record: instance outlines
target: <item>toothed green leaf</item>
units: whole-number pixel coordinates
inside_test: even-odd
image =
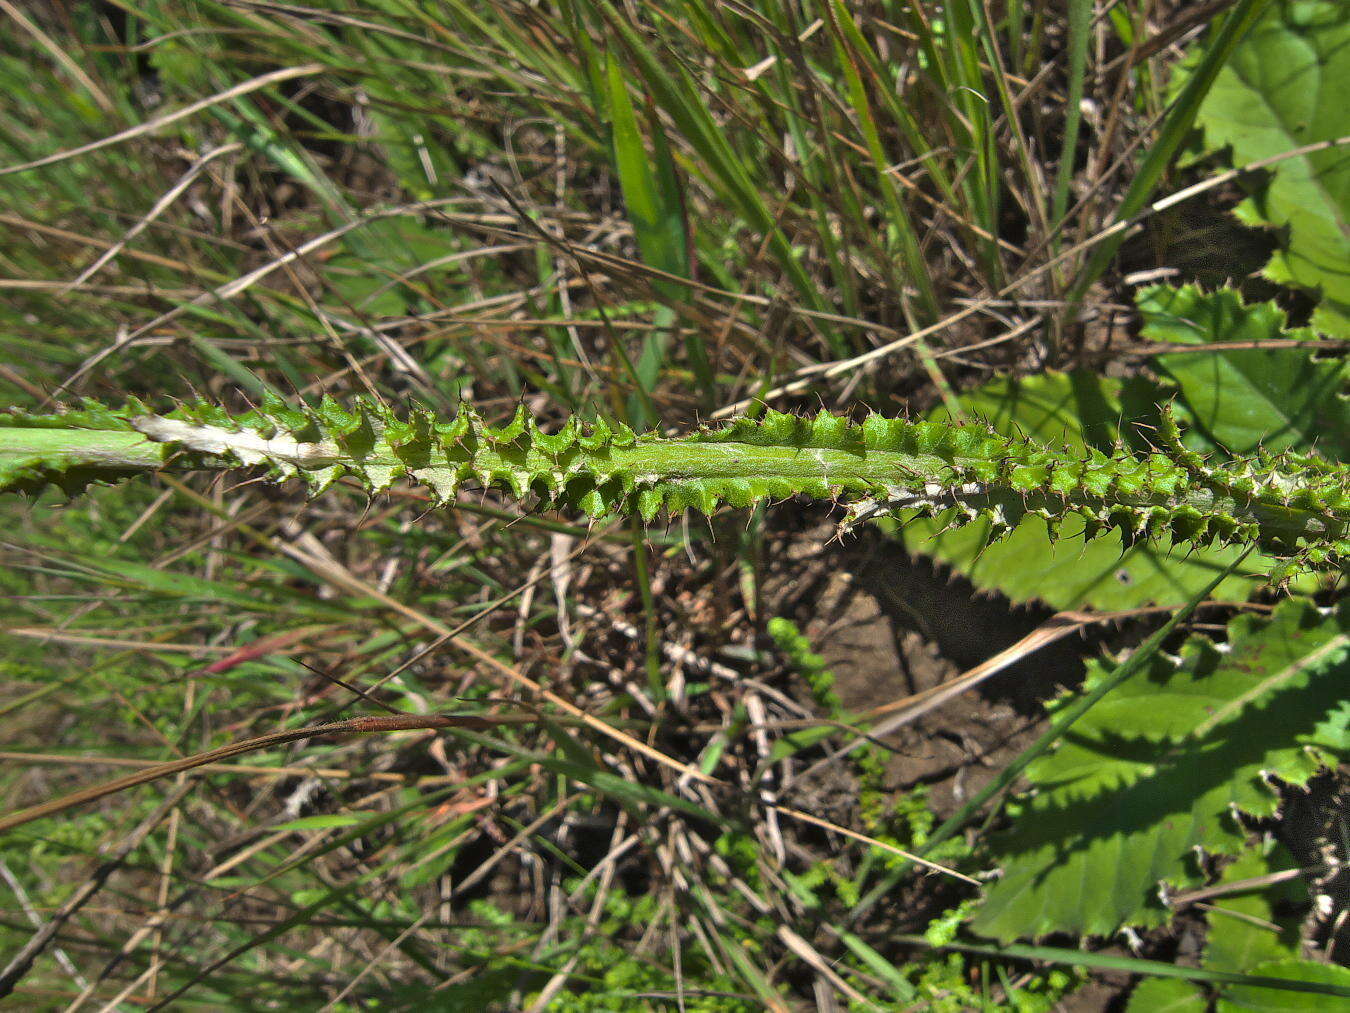
[[[1200,548],[1172,552],[1167,538],[1128,546],[1118,531],[1101,532],[1111,519],[1036,511],[999,542],[990,545],[992,521],[983,518],[948,529],[952,516],[909,522],[902,531],[907,549],[934,557],[953,567],[978,587],[998,591],[1014,601],[1042,600],[1056,608],[1125,609],[1151,603],[1176,604],[1184,601],[1241,553],[1239,547],[1205,545],[1208,528],[1217,521],[1213,511],[1183,505],[1171,512],[1174,536]],[[1079,486],[1079,471],[1062,465],[1089,452],[1089,446],[1108,446],[1125,435],[1118,426],[1139,412],[1130,405],[1147,400],[1118,382],[1085,373],[1052,373],[1020,380],[1000,379],[962,397],[962,408],[989,421],[1001,434],[1022,434],[1045,449],[1035,463],[1014,468],[1009,478],[1017,489],[1035,488],[1042,478],[1061,495],[1068,496]],[[1255,555],[1215,590],[1218,597],[1244,599],[1276,563]],[[1190,480],[1169,460],[1150,459],[1144,467],[1145,482],[1154,489],[1172,496]],[[1095,483],[1100,489],[1105,475],[1098,463]],[[1129,483],[1141,475],[1131,466]]]
[[[1297,992],[1254,985],[1234,985],[1225,989],[1216,1006],[1216,1013],[1310,1013],[1334,1009],[1338,1001],[1326,995],[1304,992]],[[1350,969],[1338,965],[1317,963],[1309,960],[1288,959],[1259,964],[1247,970],[1254,976],[1288,979],[1292,981],[1338,986],[1345,990],[1350,990]],[[1338,1003],[1347,1002],[1343,997]]]
[[[1161,978],[1146,978],[1137,985],[1131,993],[1125,1013],[1205,1013],[1210,1004],[1202,989],[1189,981]]]
[[[1267,621],[1246,614],[1231,622],[1223,649],[1198,636],[1186,644],[1179,663],[1159,654],[1145,669],[1113,691],[1075,725],[1058,750],[1035,762],[1026,773],[1034,793],[1023,802],[1010,830],[990,840],[1003,876],[991,885],[973,928],[1002,940],[1060,932],[1108,936],[1124,925],[1155,926],[1169,917],[1156,894],[1161,883],[1184,888],[1202,882],[1193,849],[1222,854],[1236,854],[1247,836],[1233,817],[1233,808],[1262,817],[1274,814],[1279,799],[1265,778],[1303,785],[1317,770],[1350,754],[1349,705],[1341,697],[1350,672],[1350,607],[1326,614],[1304,599],[1284,602]],[[1089,674],[1089,683],[1106,676],[1100,665]]]
[[[1238,46],[1214,83],[1196,118],[1210,148],[1231,148],[1233,164],[1240,165],[1350,135],[1350,104],[1346,100],[1346,83],[1350,78],[1350,21],[1343,0],[1279,0]],[[1313,328],[1338,337],[1350,335],[1350,155],[1344,146],[1316,151],[1272,165],[1270,179],[1237,209],[1246,223],[1282,229],[1288,240],[1267,265],[1266,274],[1277,282],[1311,290],[1321,297],[1312,321]]]
[[[1302,882],[1295,880],[1277,884],[1261,885],[1218,897],[1211,901],[1205,917],[1209,927],[1206,942],[1205,967],[1223,970],[1246,971],[1260,963],[1299,957],[1300,946],[1298,919],[1283,914],[1276,908],[1298,911],[1299,902],[1308,903],[1308,890]],[[1274,874],[1286,872],[1297,865],[1293,855],[1272,841],[1267,847],[1259,843],[1246,847],[1237,860],[1223,870],[1219,885],[1236,885],[1248,881],[1260,881]]]
[[[1135,298],[1144,322],[1141,336],[1152,341],[1206,346],[1203,352],[1160,355],[1154,360],[1176,384],[1198,449],[1217,446],[1234,455],[1254,454],[1258,451],[1313,450],[1340,461],[1350,461],[1350,361],[1345,356],[1316,358],[1311,351],[1296,348],[1224,349],[1226,343],[1275,340],[1316,341],[1318,336],[1310,328],[1287,329],[1284,312],[1273,302],[1245,304],[1237,291],[1226,289],[1207,294],[1191,284],[1180,288],[1153,286],[1141,290]]]

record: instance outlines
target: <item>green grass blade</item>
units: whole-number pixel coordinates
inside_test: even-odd
[[[1115,221],[1125,221],[1135,216],[1144,208],[1193,127],[1199,109],[1220,71],[1236,47],[1265,12],[1273,0],[1238,0],[1217,28],[1215,41],[1205,49],[1203,57],[1165,117],[1156,140],[1147,147],[1147,152],[1114,216]],[[1120,232],[1096,246],[1094,253],[1080,274],[1069,298],[1070,303],[1081,302],[1087,290],[1106,268],[1124,240],[1126,233]]]
[[[658,119],[652,116],[653,152],[649,157],[620,64],[611,53],[606,62],[606,94],[611,154],[641,258],[648,265],[676,278],[690,276],[689,251],[690,245],[677,174],[668,142]],[[650,396],[664,368],[673,313],[660,313],[659,328],[647,334],[635,368],[637,383]],[[713,389],[711,370],[700,335],[691,349],[691,362],[708,401]],[[675,305],[686,297],[686,288],[663,277],[652,284],[662,298]],[[648,416],[649,398],[631,400],[628,419],[635,425],[646,426],[659,420]]]
[[[850,49],[870,50],[847,9],[840,0],[833,0],[830,12],[837,57],[846,79],[849,97],[859,122],[887,209],[889,221],[900,244],[901,258],[907,274],[899,283],[908,282],[918,288],[921,311],[913,322],[925,323],[935,319],[938,311],[936,297],[913,222],[898,193],[898,182],[886,171],[889,164],[857,61]]]
[[[1050,216],[1048,224],[1052,228],[1058,226],[1065,214],[1077,152],[1082,116],[1081,110],[1086,72],[1087,44],[1093,9],[1093,0],[1069,0],[1067,61],[1068,93],[1065,108],[1064,138],[1060,153]]]
[[[657,141],[653,157],[648,155],[633,107],[621,65],[611,53],[606,62],[606,84],[614,163],[639,250],[645,263],[668,274],[687,278],[689,270],[687,239],[675,174],[668,145]],[[673,301],[683,297],[683,287],[662,278],[654,283],[658,291]],[[664,139],[655,123],[657,136]]]
[[[825,312],[830,308],[818,287],[805,270],[745,165],[727,140],[724,129],[714,121],[683,68],[662,62],[620,13],[605,3],[599,7],[608,22],[618,34],[656,102],[673,120],[703,162],[699,167],[709,181],[731,201],[753,229],[763,236],[794,288],[810,309]],[[832,341],[836,354],[845,354],[843,340],[834,335]]]

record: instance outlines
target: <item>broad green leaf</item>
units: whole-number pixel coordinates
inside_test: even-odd
[[[1249,971],[1260,963],[1298,958],[1299,953],[1299,926],[1296,919],[1281,916],[1277,911],[1277,901],[1308,901],[1307,889],[1297,881],[1250,889],[1218,897],[1212,901],[1206,914],[1209,930],[1206,942],[1205,966],[1221,970]],[[1273,844],[1269,847],[1250,846],[1230,865],[1224,869],[1220,879],[1220,884],[1232,884],[1284,871],[1297,865],[1293,857],[1285,848]]]
[[[1176,979],[1148,978],[1140,982],[1131,993],[1125,1013],[1204,1013],[1208,1008],[1208,1001],[1202,989],[1190,982]]]
[[[1278,916],[1275,902],[1282,898],[1296,899],[1301,890],[1306,902],[1306,892],[1299,883],[1284,883],[1221,896],[1213,901],[1205,915],[1209,924],[1204,969],[1255,974],[1254,967],[1298,959],[1299,933],[1296,919]],[[1153,1013],[1160,1010],[1175,1013],[1201,1013],[1210,1007],[1206,991],[1195,982],[1148,978],[1132,992],[1126,1013]],[[1219,883],[1233,884],[1290,868],[1295,860],[1283,847],[1273,844],[1248,846],[1235,861],[1224,869]],[[1306,996],[1298,993],[1277,994],[1264,1000],[1303,1002]],[[1241,995],[1253,990],[1251,985],[1237,985]],[[1226,983],[1220,989],[1235,987]]]
[[[1008,538],[988,546],[990,523],[982,519],[945,530],[947,520],[915,520],[903,528],[904,543],[912,551],[933,556],[956,569],[981,589],[996,590],[1016,602],[1039,599],[1058,609],[1088,606],[1104,610],[1126,609],[1150,603],[1177,604],[1184,601],[1241,553],[1237,547],[1202,549],[1182,555],[1164,544],[1142,544],[1124,551],[1119,534],[1112,532],[1087,542],[1073,522],[1065,525],[1053,541],[1040,518],[1028,518]],[[1083,372],[1045,374],[1020,380],[1004,377],[961,397],[962,408],[985,419],[1003,434],[1021,434],[1048,445],[1082,453],[1089,446],[1108,448],[1119,438],[1129,436],[1121,423],[1148,419],[1156,391]],[[1243,600],[1274,563],[1255,554],[1244,563],[1241,571],[1225,580],[1214,593],[1221,598]],[[945,409],[934,415],[946,419]]]
[[[1216,1013],[1298,1013],[1302,1011],[1325,1011],[1345,1008],[1329,996],[1306,992],[1296,992],[1249,985],[1235,985],[1226,990],[1216,1006]],[[1335,985],[1350,989],[1350,969],[1336,965],[1323,964],[1302,960],[1285,960],[1259,965],[1250,969],[1252,974],[1268,977],[1289,979],[1302,982]]]
[[[1350,135],[1350,103],[1345,95],[1350,76],[1350,7],[1341,0],[1284,0],[1274,5],[1234,52],[1200,109],[1197,121],[1210,148],[1231,148],[1233,164],[1242,165],[1309,145]],[[1268,184],[1238,208],[1239,217],[1250,224],[1287,230],[1287,243],[1275,254],[1265,271],[1274,281],[1318,291],[1322,297],[1311,322],[1315,329],[1337,336],[1350,336],[1350,150],[1342,145],[1278,163]]]
[[[1234,454],[1291,449],[1314,450],[1342,461],[1350,460],[1350,404],[1344,396],[1350,387],[1350,359],[1317,358],[1301,348],[1219,350],[1158,356],[1154,361],[1177,384],[1193,433]],[[1192,285],[1176,288],[1160,285],[1142,289],[1135,298],[1144,321],[1142,336],[1153,341],[1214,347],[1225,343],[1285,339],[1315,341],[1318,336],[1308,328],[1287,330],[1284,312],[1272,302],[1247,305],[1233,288],[1207,293]]]
[[[375,132],[374,138],[379,144],[384,157],[384,164],[394,173],[402,187],[418,200],[428,200],[443,193],[462,178],[464,173],[456,164],[452,153],[436,139],[427,137],[421,122],[403,115],[396,115],[381,105],[373,104],[366,110]]]
[[[1326,615],[1305,599],[1282,604],[1267,622],[1243,615],[1230,624],[1228,643],[1221,648],[1198,636],[1184,647],[1180,663],[1161,656],[1109,694],[1066,736],[1059,750],[1039,760],[1026,772],[1033,789],[1009,830],[990,841],[1005,875],[992,885],[974,923],[975,931],[1004,940],[1059,931],[1106,936],[1124,925],[1157,926],[1169,916],[1156,897],[1160,882],[1186,887],[1200,882],[1193,851],[1238,853],[1245,837],[1231,815],[1234,808],[1260,816],[1274,815],[1278,799],[1263,780],[1270,775],[1300,785],[1335,757],[1350,754],[1350,705],[1341,699],[1350,669],[1350,607]],[[1089,675],[1089,686],[1108,675],[1099,665]]]

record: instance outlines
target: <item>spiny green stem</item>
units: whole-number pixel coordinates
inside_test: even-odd
[[[239,416],[210,405],[189,405],[161,414],[136,401],[118,409],[92,403],[54,415],[0,415],[0,490],[39,488],[50,481],[72,492],[89,483],[155,469],[263,467],[274,480],[300,476],[315,495],[343,475],[351,475],[373,495],[400,478],[425,485],[437,502],[450,502],[463,484],[497,488],[590,516],[633,512],[648,520],[659,512],[702,511],[803,494],[848,503],[851,518],[905,509],[932,515],[950,511],[954,524],[985,516],[997,538],[1030,514],[1044,518],[1054,531],[1069,516],[1081,518],[1090,534],[1114,526],[1132,539],[1162,535],[1188,544],[1241,543],[1317,565],[1344,558],[1350,530],[1350,475],[1345,467],[1312,456],[1262,456],[1217,467],[1185,448],[1170,416],[1164,413],[1160,452],[1146,455],[1058,452],[1028,441],[1006,438],[984,425],[917,422],[871,415],[858,423],[823,412],[812,419],[774,412],[671,438],[574,420],[548,435],[522,410],[504,426],[491,427],[467,407],[448,420],[417,406],[401,416],[383,405],[359,402],[348,408],[327,399],[317,408],[294,409],[274,400]]]

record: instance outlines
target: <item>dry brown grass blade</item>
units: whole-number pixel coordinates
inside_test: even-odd
[[[463,653],[559,709],[585,726],[672,770],[705,783],[720,783],[717,779],[688,764],[674,758],[597,718],[471,642],[457,635],[453,630],[434,618],[393,598],[357,577],[327,554],[313,536],[303,533],[294,542],[275,542],[278,549],[310,568],[318,575],[350,593],[375,599],[388,608],[418,623]]]
[[[893,733],[1054,642],[1092,626],[1170,612],[1167,607],[1143,607],[1106,613],[1068,611],[1057,613],[1014,644],[956,677],[941,684],[876,707],[856,717],[857,722],[879,721],[865,733],[860,733],[844,746],[801,771],[792,780],[807,778],[864,745]],[[1207,602],[1203,608],[1257,608],[1261,607],[1237,602]]]
[[[1200,888],[1173,895],[1168,895],[1164,899],[1167,906],[1173,909],[1219,897],[1256,890],[1300,878],[1317,869],[1291,868],[1259,876],[1219,883],[1213,886]]]
[[[805,939],[785,925],[779,925],[777,935],[787,948],[811,967],[835,989],[847,997],[851,1002],[860,1004],[869,1009],[881,1009],[846,982],[833,968],[830,963]]]
[[[105,114],[113,114],[116,108],[107,94],[79,64],[76,60],[34,22],[17,6],[7,0],[0,0],[0,11],[13,20],[53,57],[65,72],[85,89]]]
[[[534,722],[536,718],[526,715],[478,716],[474,715],[386,715],[362,717],[272,733],[243,740],[176,760],[155,764],[137,772],[14,812],[0,818],[0,834],[35,820],[56,814],[122,791],[250,752],[301,740],[325,736],[364,734],[423,729],[462,728],[481,730],[504,725]]]
[[[78,245],[105,250],[113,246],[114,241],[83,234],[7,212],[0,212],[0,224],[24,231]],[[184,262],[146,251],[132,249],[123,251],[123,257],[171,270],[186,273],[198,270]]]
[[[119,239],[104,251],[68,285],[72,289],[85,285],[90,278],[120,254],[123,249],[174,203],[177,199],[208,166],[215,158],[242,150],[243,144],[232,142],[217,147],[200,156],[131,228]]]
[[[190,104],[173,112],[93,142],[14,166],[0,167],[0,176],[9,175],[53,164],[136,138],[193,115],[207,108],[275,84],[301,77],[315,75],[326,69],[320,64],[307,64],[273,71],[241,83],[207,98]]]
[[[202,655],[226,655],[235,649],[227,646],[137,640],[89,635],[72,634],[48,627],[0,627],[0,634],[38,640],[47,643],[60,643],[95,648],[106,648],[136,651],[156,651]]]
[[[239,531],[272,552],[289,556],[338,589],[363,597],[369,597],[422,626],[447,643],[556,707],[581,724],[686,777],[710,784],[724,783],[695,766],[676,759],[597,718],[459,635],[454,630],[432,617],[392,597],[354,575],[327,552],[319,541],[307,532],[301,532],[293,538],[275,539],[247,525],[239,525]],[[171,476],[164,475],[163,480],[191,500],[216,513],[216,505]]]
[[[99,364],[115,353],[146,341],[148,335],[196,307],[233,299],[272,274],[304,259],[328,244],[375,221],[423,212],[458,202],[460,198],[442,198],[371,213],[325,232],[297,246],[242,275],[206,292],[201,292],[179,301],[177,305],[89,356],[56,389],[50,397],[55,398],[78,382]],[[0,175],[13,170],[0,170]]]
[[[416,783],[423,786],[448,784],[458,779],[445,775],[410,775],[380,771],[353,771],[341,768],[298,765],[275,766],[271,765],[209,763],[186,773],[199,777],[221,773],[249,776],[292,777],[314,777],[346,780],[355,779],[396,784]],[[156,766],[161,762],[130,757],[92,756],[13,751],[0,751],[0,762],[8,761],[28,765],[40,764],[58,766],[101,766],[131,768],[140,770]]]
[[[924,867],[970,884],[979,887],[980,881],[934,862],[922,858],[896,846],[807,813],[773,804],[766,807],[780,814],[839,834],[862,843],[882,849]]]

